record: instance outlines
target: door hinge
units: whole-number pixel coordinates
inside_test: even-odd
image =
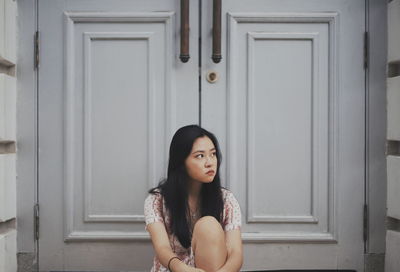
[[[39,218],[40,220],[39,215],[39,204],[35,204],[34,207],[34,238],[35,240],[39,240]]]
[[[364,69],[367,69],[369,65],[369,34],[366,30],[366,32],[364,32]]]
[[[368,220],[369,222],[368,213],[368,205],[366,204],[364,204],[363,213],[363,241],[366,242],[367,242],[368,238]]]
[[[39,31],[37,31],[35,32],[34,43],[34,65],[35,69],[38,69],[39,67],[39,63],[40,59],[39,58],[40,46],[39,39],[40,39],[39,35]]]

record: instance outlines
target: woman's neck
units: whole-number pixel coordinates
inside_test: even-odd
[[[201,191],[202,185],[203,184],[197,181],[195,181],[191,180],[189,186],[189,198],[197,202],[198,199]]]

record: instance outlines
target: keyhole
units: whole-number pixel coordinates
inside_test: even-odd
[[[210,83],[214,83],[218,81],[219,77],[218,78],[218,73],[214,71],[210,71],[208,72],[206,77],[208,82]]]

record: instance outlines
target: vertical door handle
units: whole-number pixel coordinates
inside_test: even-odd
[[[189,52],[189,0],[181,0],[181,39],[180,58],[183,63],[189,62],[188,61],[190,57]]]
[[[222,0],[213,0],[213,46],[212,59],[214,63],[218,63],[220,62],[222,58],[221,51],[221,20],[222,4]]]

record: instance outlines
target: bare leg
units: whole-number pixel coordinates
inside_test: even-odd
[[[220,224],[214,217],[210,216],[206,216],[199,219],[194,226],[192,242],[192,247],[194,252],[195,258],[196,267],[200,268],[208,272],[213,272],[219,269],[225,264],[227,256],[227,252],[225,240],[225,234]]]

